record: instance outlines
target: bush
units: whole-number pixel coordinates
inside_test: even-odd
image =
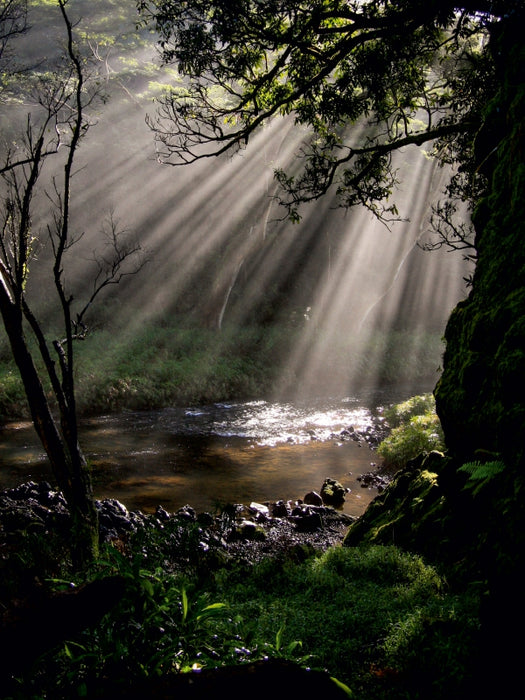
[[[433,394],[427,392],[426,394],[414,396],[401,403],[393,405],[384,411],[384,417],[390,427],[395,428],[408,422],[413,417],[428,414],[435,414],[435,400]]]
[[[27,402],[21,378],[18,373],[17,369],[8,362],[4,367],[0,368],[0,420],[4,421],[7,420],[15,419],[27,412]]]
[[[385,467],[398,470],[405,467],[408,462],[423,453],[427,453],[435,450],[442,451],[444,447],[444,436],[440,422],[435,410],[435,403],[432,394],[417,396],[386,410],[384,415],[389,425],[393,427],[392,431],[380,444],[378,448],[378,454],[383,459]]]

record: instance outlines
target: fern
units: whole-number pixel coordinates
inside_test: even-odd
[[[471,491],[474,497],[497,476],[505,470],[505,464],[501,461],[491,461],[485,462],[475,461],[464,464],[458,470],[468,475],[468,479],[463,489]]]

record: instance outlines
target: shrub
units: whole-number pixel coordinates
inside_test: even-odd
[[[391,428],[394,428],[407,423],[412,417],[424,415],[430,413],[435,414],[435,400],[433,394],[427,393],[422,395],[418,395],[410,398],[405,401],[387,408],[384,412],[385,419]]]
[[[380,444],[378,448],[378,454],[383,459],[385,467],[392,469],[400,469],[405,467],[408,462],[423,453],[444,449],[444,437],[441,425],[435,410],[435,404],[431,393],[426,395],[414,397],[385,411],[385,417],[390,426],[394,426],[391,432]]]

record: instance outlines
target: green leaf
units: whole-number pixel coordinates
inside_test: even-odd
[[[187,593],[185,588],[182,588],[181,594],[182,612],[182,622],[184,623],[186,622],[189,610],[189,603]]]
[[[331,676],[331,680],[343,691],[349,696],[347,697],[353,697],[353,694],[349,687],[347,686],[336,678]]]
[[[483,489],[496,477],[502,473],[506,468],[504,462],[498,461],[481,462],[477,461],[466,463],[457,470],[470,476],[462,490],[471,491],[474,496],[478,494]]]

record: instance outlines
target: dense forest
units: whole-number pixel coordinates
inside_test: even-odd
[[[80,2],[10,2],[1,5],[2,212],[0,308],[8,343],[2,340],[1,412],[6,418],[29,413],[49,457],[69,522],[65,539],[59,523],[2,530],[3,640],[14,645],[2,675],[8,698],[175,694],[200,698],[221,685],[252,694],[319,683],[317,691],[365,698],[493,696],[512,685],[522,652],[513,632],[524,625],[519,600],[523,550],[523,318],[523,79],[522,2],[279,2],[105,3],[99,16]],[[339,545],[320,552],[306,543],[287,543],[260,559],[256,534],[241,553],[209,545],[228,536],[242,540],[228,507],[215,518],[160,514],[134,535],[103,541],[89,471],[78,437],[78,416],[83,412],[270,394],[278,388],[320,391],[338,360],[333,387],[434,373],[440,335],[447,315],[444,356],[433,395],[445,444],[399,462],[390,484],[347,529]],[[51,617],[39,616],[51,600],[58,619],[81,609],[94,611],[53,638]],[[145,121],[151,145],[136,133],[129,115],[156,100]],[[393,408],[388,423],[393,431],[424,426],[418,416],[399,421]],[[155,169],[174,172],[174,187],[165,198]],[[13,613],[27,589],[30,617]],[[359,229],[371,237],[371,248],[360,243]],[[199,670],[200,685],[185,684]],[[67,596],[67,581],[79,587]]]

